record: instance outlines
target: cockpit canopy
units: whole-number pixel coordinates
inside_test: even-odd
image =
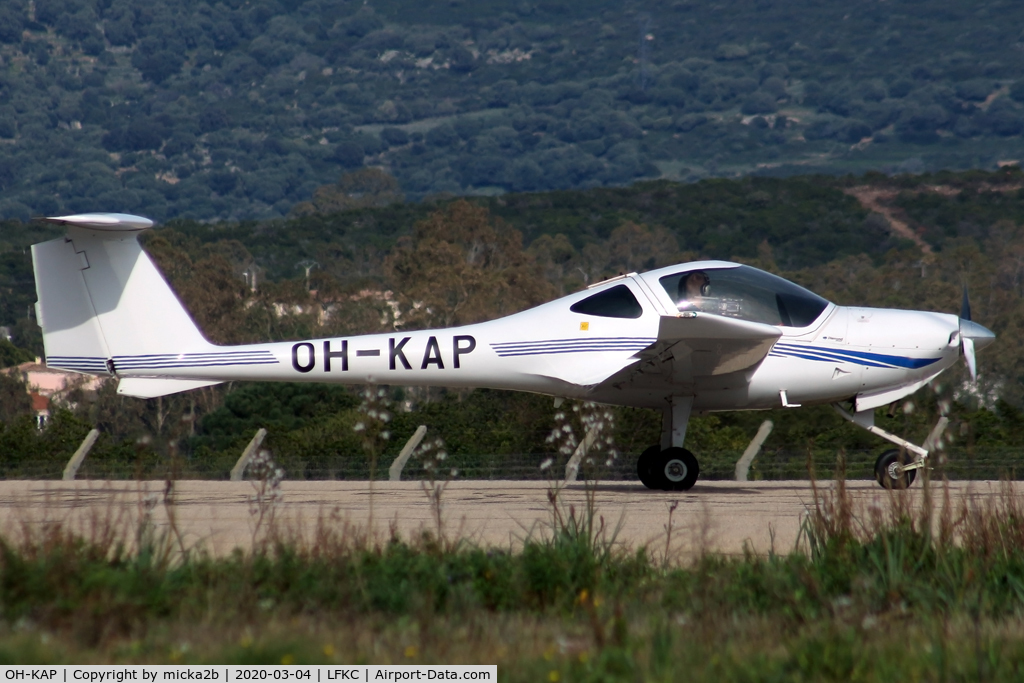
[[[789,327],[805,327],[813,323],[830,303],[826,300],[810,291],[779,277],[748,266],[740,266],[729,268],[709,268],[686,270],[661,277],[659,281],[680,311],[700,311],[749,321]]]

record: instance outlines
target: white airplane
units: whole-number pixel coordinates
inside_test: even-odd
[[[787,280],[748,266],[722,261],[700,261],[616,277],[559,299],[501,319],[454,328],[234,346],[214,346],[203,335],[136,239],[139,233],[154,226],[149,219],[122,214],[83,214],[46,219],[67,226],[67,236],[32,246],[37,294],[37,319],[42,326],[47,366],[118,379],[120,395],[150,398],[235,380],[486,387],[661,410],[664,416],[661,441],[638,457],[638,477],[649,489],[690,490],[699,476],[699,461],[683,446],[691,412],[792,408],[809,404],[833,403],[843,417],[900,447],[880,455],[875,470],[877,481],[886,487],[909,487],[929,451],[874,426],[874,410],[913,393],[964,356],[973,379],[976,375],[975,351],[994,341],[994,333],[971,321],[965,294],[962,316],[941,313],[838,306]]]

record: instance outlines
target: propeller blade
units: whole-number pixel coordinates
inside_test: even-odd
[[[962,336],[961,339],[962,349],[965,361],[968,367],[972,382],[976,382],[977,378],[977,368],[976,364],[974,340],[968,337]]]
[[[961,311],[959,316],[962,320],[971,321],[971,311],[968,293],[968,289],[966,283],[963,286]]]

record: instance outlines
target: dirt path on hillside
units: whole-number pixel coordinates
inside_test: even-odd
[[[904,220],[902,211],[891,206],[892,201],[902,190],[864,186],[856,186],[842,190],[847,194],[853,196],[866,208],[883,216],[889,221],[891,229],[895,234],[913,241],[925,255],[931,255],[934,249]],[[981,184],[976,189],[980,192],[1013,192],[1021,190],[1024,185],[1017,183],[1007,183],[1003,184]],[[930,192],[948,197],[957,196],[963,189],[946,185],[930,185],[910,192]]]
[[[900,218],[896,210],[882,203],[891,201],[898,194],[897,190],[888,189],[865,186],[858,186],[844,189],[844,192],[854,197],[866,208],[885,217],[888,221],[893,232],[899,236],[912,241],[918,246],[925,255],[931,255],[933,251],[930,245],[925,242],[910,225]]]

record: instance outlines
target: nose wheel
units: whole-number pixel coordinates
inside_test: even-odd
[[[885,489],[906,489],[912,484],[916,477],[916,469],[906,467],[912,463],[905,451],[893,449],[883,452],[875,462],[875,473],[876,481]]]
[[[637,461],[637,472],[640,480],[647,488],[670,491],[686,491],[693,487],[699,476],[699,464],[696,458],[689,450],[679,447],[663,449],[658,446],[652,446],[643,452]]]

